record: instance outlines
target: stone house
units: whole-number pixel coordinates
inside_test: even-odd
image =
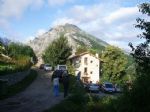
[[[76,77],[79,73],[80,71],[80,79],[84,82],[90,82],[94,83],[99,82],[100,78],[100,63],[101,63],[99,58],[98,55],[99,54],[94,55],[87,52],[85,52],[78,55],[75,55],[71,57],[70,58],[71,62],[73,65],[75,69],[75,71]]]

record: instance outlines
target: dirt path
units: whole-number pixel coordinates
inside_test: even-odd
[[[14,96],[9,98],[2,101],[0,101],[0,112],[44,112],[42,111],[58,103],[62,100],[63,100],[63,96],[61,93],[59,97],[54,97],[52,91],[51,80],[50,82],[51,73],[49,72],[45,72],[42,70],[37,70],[38,72],[38,76],[32,84],[22,92]]]

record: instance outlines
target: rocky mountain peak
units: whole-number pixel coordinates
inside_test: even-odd
[[[75,51],[75,49],[79,46],[85,46],[95,49],[104,49],[105,46],[108,45],[107,43],[89,34],[82,30],[78,27],[75,25],[66,23],[65,25],[59,25],[53,28],[52,28],[48,31],[42,35],[41,35],[37,37],[33,40],[28,43],[28,45],[32,47],[38,57],[42,57],[41,56],[44,51],[53,40],[59,38],[60,35],[63,34],[64,34],[64,36],[68,39],[69,43],[73,48],[73,51]]]

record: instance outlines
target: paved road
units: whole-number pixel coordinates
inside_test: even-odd
[[[54,97],[52,91],[51,80],[50,82],[51,73],[49,72],[45,72],[41,70],[37,70],[38,72],[38,76],[32,84],[22,92],[14,96],[9,98],[2,101],[0,101],[0,112],[42,112],[42,111],[47,109],[63,100],[63,94],[59,94],[61,95],[58,97]]]

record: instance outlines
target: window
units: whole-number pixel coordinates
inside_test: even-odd
[[[92,59],[90,62],[93,63]]]
[[[86,56],[84,59],[84,64],[87,65],[88,63],[88,58]]]
[[[93,74],[92,70],[90,73],[91,74]]]
[[[87,73],[87,67],[84,68],[84,73]]]

